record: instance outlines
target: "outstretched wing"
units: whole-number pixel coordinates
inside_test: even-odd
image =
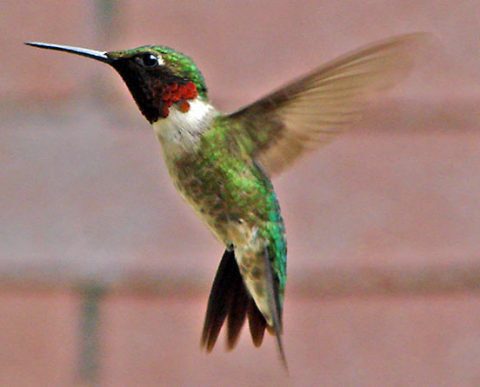
[[[372,93],[391,87],[407,74],[414,61],[416,46],[428,36],[420,32],[396,37],[374,44],[349,54],[320,67],[308,75],[290,84],[244,108],[226,117],[232,124],[232,130],[241,131],[240,136],[246,141],[247,149],[269,175],[273,175],[282,171],[305,151],[326,143],[360,117],[362,108]]]

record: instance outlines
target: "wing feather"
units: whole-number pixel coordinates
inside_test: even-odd
[[[279,173],[306,151],[327,143],[361,117],[362,110],[370,95],[393,86],[408,73],[414,63],[416,48],[428,36],[422,32],[394,37],[348,54],[320,67],[308,75],[288,85],[227,117],[227,118],[238,125],[232,125],[246,141],[248,150],[269,175]]]

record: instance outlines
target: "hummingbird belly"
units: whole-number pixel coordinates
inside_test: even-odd
[[[282,300],[286,278],[286,244],[284,236],[284,228],[277,200],[270,182],[253,163],[246,163],[225,154],[225,159],[220,162],[209,155],[191,154],[172,161],[167,160],[167,164],[174,183],[183,198],[193,207],[200,218],[206,222],[209,228],[218,239],[228,247],[233,246],[237,262],[246,286],[270,326],[272,321],[266,297],[266,284],[265,251],[267,251]]]
[[[236,202],[231,198],[232,194],[228,190],[228,185],[212,169],[200,170],[197,168],[187,168],[179,173],[171,173],[175,186],[185,201],[191,205],[199,217],[204,221],[215,236],[218,239],[227,246],[233,245],[237,246],[245,244],[251,239],[252,229],[255,225],[245,223],[246,219],[251,221],[254,216],[248,206]],[[260,222],[262,219],[254,219]]]

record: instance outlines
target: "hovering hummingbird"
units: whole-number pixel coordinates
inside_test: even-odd
[[[35,42],[25,43],[31,46],[68,52],[98,60],[112,66],[124,80],[141,112],[151,125],[162,146],[164,158],[174,185],[225,248],[209,297],[201,341],[201,345],[210,353],[225,321],[227,326],[227,346],[230,350],[236,345],[243,324],[247,318],[254,346],[261,346],[265,330],[275,335],[282,361],[286,364],[281,337],[287,254],[285,230],[278,202],[270,178],[283,171],[302,154],[328,142],[358,119],[369,96],[398,82],[412,68],[414,48],[424,34],[408,34],[381,41],[323,65],[307,75],[231,114],[220,113],[209,101],[204,77],[191,58],[168,47],[150,45],[127,50],[104,52],[68,46]]]

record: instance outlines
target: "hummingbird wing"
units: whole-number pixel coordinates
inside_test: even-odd
[[[245,142],[247,151],[257,160],[269,176],[281,172],[308,149],[313,149],[330,141],[359,118],[363,107],[371,94],[393,86],[408,73],[414,62],[414,50],[427,35],[422,32],[394,37],[374,44],[339,58],[318,68],[308,75],[245,107],[226,117],[233,123],[232,127]]]

